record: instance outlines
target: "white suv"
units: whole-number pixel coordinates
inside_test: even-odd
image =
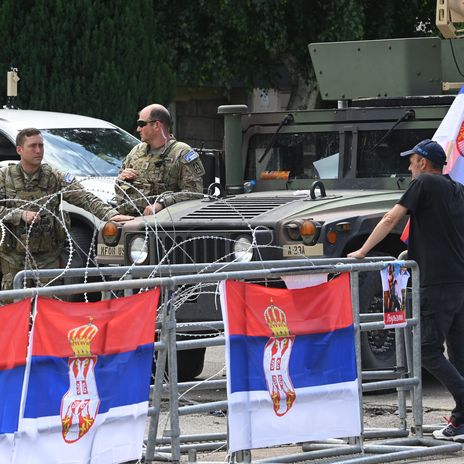
[[[114,182],[123,159],[140,140],[120,128],[108,122],[93,118],[71,114],[41,111],[10,109],[0,109],[0,166],[19,161],[19,156],[16,152],[15,139],[19,130],[30,127],[41,130],[45,145],[44,162],[64,172],[69,172],[79,178],[86,188],[106,201],[110,201],[114,192]],[[72,226],[71,235],[82,250],[89,250],[94,228],[98,228],[100,221],[90,213],[63,201],[63,209],[70,213]],[[74,267],[85,266],[85,254],[80,253],[80,262],[73,262]]]

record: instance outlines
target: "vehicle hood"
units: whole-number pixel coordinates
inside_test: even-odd
[[[259,192],[228,197],[224,199],[205,199],[178,203],[162,211],[156,215],[156,224],[153,216],[142,218],[137,218],[136,222],[146,222],[167,228],[176,227],[195,229],[208,227],[216,229],[223,227],[241,227],[245,225],[273,227],[276,223],[286,219],[309,218],[325,222],[335,220],[339,217],[343,217],[373,214],[386,211],[402,196],[403,190],[332,190],[327,192],[327,197],[310,198],[309,192],[299,191],[277,191]]]

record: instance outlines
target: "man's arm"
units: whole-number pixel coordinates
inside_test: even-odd
[[[407,213],[407,208],[397,203],[390,211],[388,211],[374,229],[361,248],[348,254],[348,257],[361,259],[366,257],[368,253],[390,233],[398,223]]]

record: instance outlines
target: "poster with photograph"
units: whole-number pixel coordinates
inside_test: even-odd
[[[385,327],[401,327],[406,325],[406,293],[408,280],[410,275],[406,267],[402,266],[398,263],[387,264],[387,267],[380,271],[383,291],[383,305],[384,321]]]

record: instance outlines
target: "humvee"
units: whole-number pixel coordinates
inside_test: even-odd
[[[408,160],[400,157],[399,153],[411,148],[422,139],[432,138],[454,97],[443,93],[442,84],[449,66],[443,61],[445,43],[437,38],[310,44],[309,49],[323,98],[337,100],[337,108],[259,113],[250,113],[245,105],[221,105],[217,111],[224,116],[224,153],[219,158],[219,168],[208,175],[219,178],[204,198],[175,204],[155,215],[138,218],[124,225],[117,235],[105,236],[105,227],[99,232],[97,261],[102,265],[130,265],[153,264],[155,273],[157,264],[198,263],[325,257],[342,257],[359,248],[382,217],[398,200],[409,183]],[[371,331],[362,335],[362,352],[363,368],[387,368],[395,364],[394,331]],[[210,290],[189,295],[177,311],[177,321],[200,321],[221,319],[216,292]],[[360,303],[362,312],[382,312],[382,290],[378,272],[360,274]],[[406,246],[401,242],[402,222],[372,251],[376,255],[397,256]],[[193,377],[202,371],[204,349],[183,354],[190,359],[181,361],[179,377]]]

